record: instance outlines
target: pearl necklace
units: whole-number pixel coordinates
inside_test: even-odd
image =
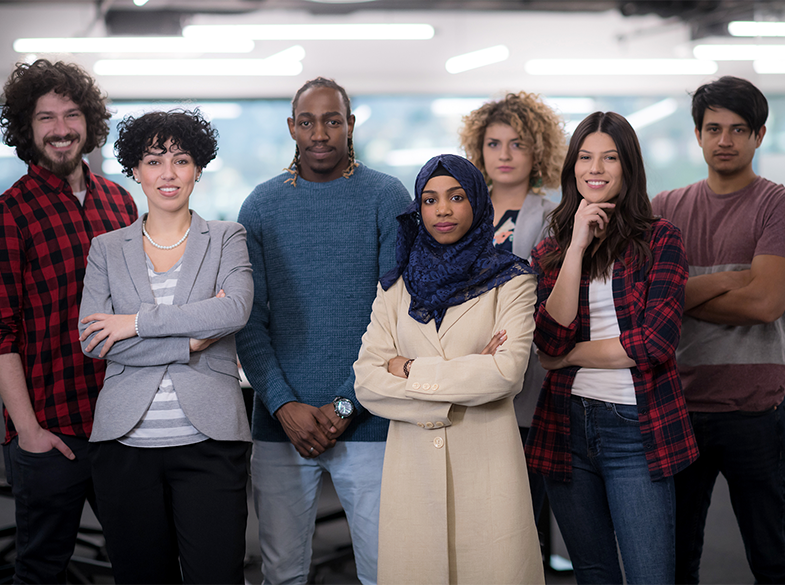
[[[186,231],[182,238],[179,241],[172,245],[166,246],[158,244],[154,241],[146,230],[146,221],[143,221],[142,228],[144,235],[150,243],[150,244],[159,249],[164,250],[170,250],[176,248],[184,242],[188,236],[190,231],[190,226]]]

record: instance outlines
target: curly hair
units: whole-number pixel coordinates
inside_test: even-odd
[[[522,139],[530,141],[533,146],[533,176],[541,176],[543,186],[554,189],[559,187],[561,169],[566,150],[566,139],[563,120],[535,94],[522,92],[507,94],[504,99],[486,103],[463,118],[463,126],[460,132],[460,140],[467,157],[483,174],[489,186],[493,184],[486,171],[483,156],[483,143],[486,129],[493,124],[505,124],[511,126]]]
[[[191,111],[179,108],[165,112],[161,111],[149,112],[139,117],[127,116],[118,125],[119,136],[114,146],[114,151],[118,161],[123,168],[123,173],[129,177],[133,177],[133,170],[139,163],[147,152],[154,149],[166,152],[165,144],[170,140],[173,146],[189,154],[198,168],[202,169],[216,157],[218,149],[218,133],[204,117],[198,109]]]
[[[33,64],[18,63],[3,88],[5,102],[0,113],[0,126],[2,130],[5,144],[16,149],[17,156],[26,163],[35,163],[38,155],[34,142],[32,127],[32,117],[38,102],[39,98],[53,91],[72,100],[80,109],[85,116],[87,133],[82,155],[104,145],[109,132],[108,121],[111,115],[106,108],[106,98],[90,75],[78,65],[60,61],[53,63],[45,59],[38,59]]]
[[[637,262],[651,261],[651,252],[648,240],[654,219],[651,204],[648,196],[645,170],[640,145],[634,130],[624,117],[614,112],[598,112],[590,115],[579,124],[572,136],[564,163],[562,175],[562,201],[551,214],[550,230],[559,246],[544,257],[542,264],[545,269],[557,268],[561,265],[572,238],[575,215],[583,197],[578,190],[575,169],[581,147],[588,136],[597,132],[607,134],[615,143],[622,169],[622,185],[606,229],[606,235],[595,254],[584,254],[584,270],[588,270],[591,280],[606,275],[616,259],[623,256],[630,243],[635,247]]]
[[[345,89],[332,79],[322,77],[318,77],[308,81],[296,92],[292,102],[292,117],[296,119],[296,108],[300,98],[303,93],[308,90],[317,87],[322,87],[332,89],[338,91],[346,108],[346,116],[347,121],[351,115],[351,104],[350,99]],[[293,175],[284,181],[295,187],[299,174],[300,154],[298,146],[296,144],[294,158],[288,167],[283,170]],[[350,135],[348,139],[349,159],[349,163],[343,174],[344,179],[352,176],[355,168],[359,166],[355,159],[355,152],[352,138]]]

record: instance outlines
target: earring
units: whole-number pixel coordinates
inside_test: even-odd
[[[197,182],[199,182],[201,178],[202,174],[201,171],[197,176],[195,180]]]
[[[530,188],[533,193],[537,194],[541,194],[543,190],[543,179],[541,169],[537,168],[536,170],[536,174],[532,174],[530,177]]]

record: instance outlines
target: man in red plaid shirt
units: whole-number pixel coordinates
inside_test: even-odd
[[[92,78],[77,65],[40,60],[30,65],[19,63],[4,87],[5,102],[0,119],[4,140],[28,166],[28,172],[0,197],[0,395],[3,399],[6,430],[4,449],[6,472],[16,502],[17,550],[15,583],[65,583],[65,568],[71,556],[85,499],[94,500],[87,448],[95,402],[103,381],[105,363],[83,356],[78,339],[78,310],[91,238],[134,222],[138,213],[131,195],[119,186],[93,174],[81,157],[104,143],[109,132],[105,100]]]

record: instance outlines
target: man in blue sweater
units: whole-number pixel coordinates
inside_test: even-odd
[[[248,248],[254,271],[255,297],[250,321],[237,338],[240,361],[254,389],[252,478],[266,584],[305,583],[309,572],[312,538],[323,472],[329,472],[349,521],[359,580],[365,584],[376,582],[379,499],[387,422],[366,412],[355,398],[353,368],[369,318],[379,277],[393,266],[397,223],[395,218],[411,200],[401,181],[355,162],[352,141],[354,121],[346,91],[332,80],[317,78],[306,83],[294,96],[292,117],[287,120],[297,147],[290,170],[256,187],[243,205],[238,219],[248,232]]]

